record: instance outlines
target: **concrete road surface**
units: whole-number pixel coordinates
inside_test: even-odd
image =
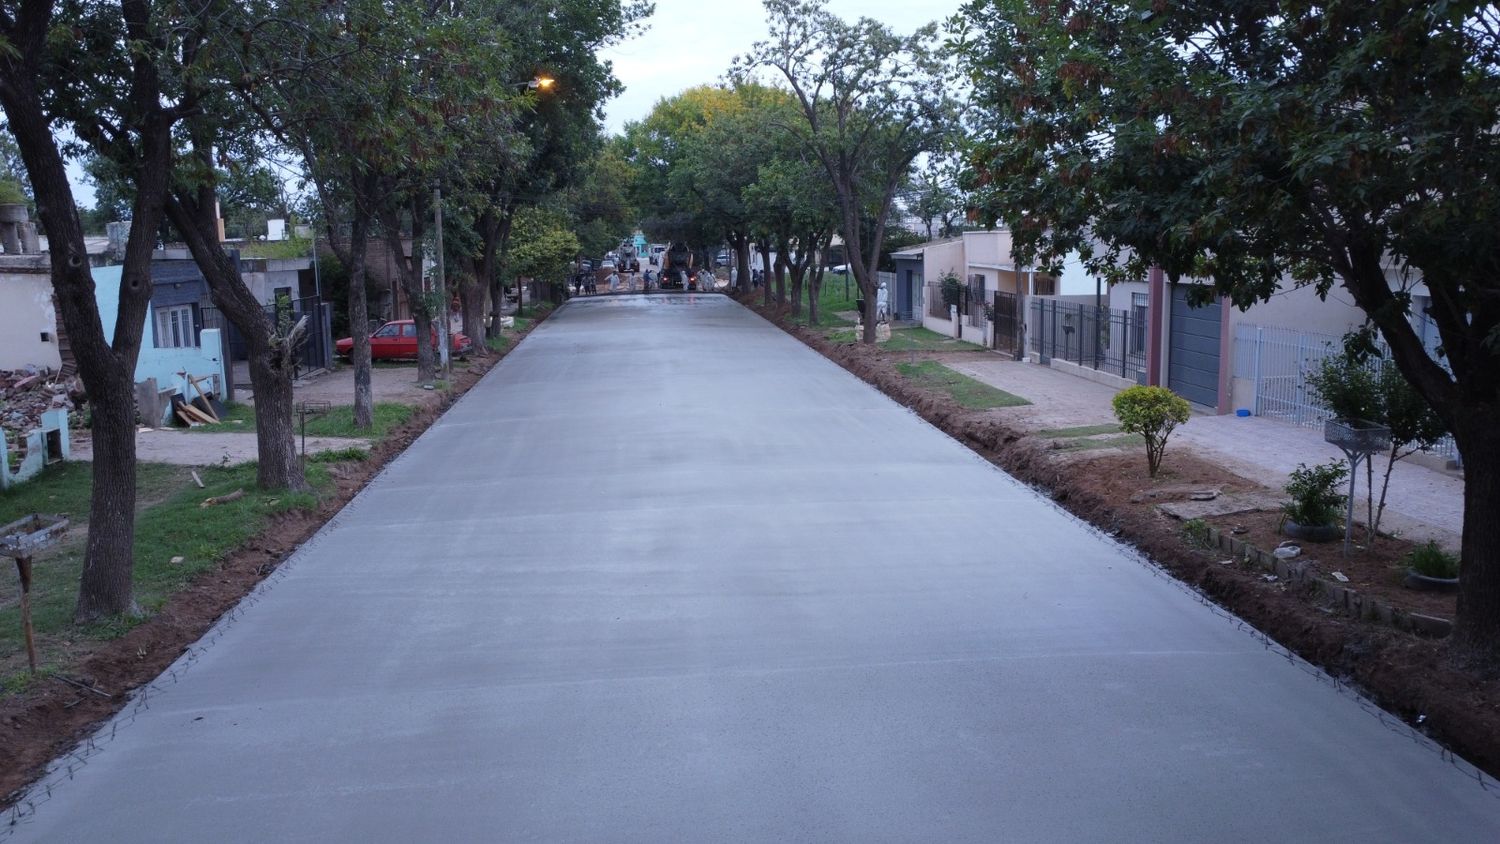
[[[290,561],[282,574],[94,740],[98,749],[68,778],[62,765],[15,832],[22,841],[1113,841],[1500,841],[1500,798],[1368,706],[1300,665],[890,401],[724,297],[672,295],[579,301],[564,306]]]

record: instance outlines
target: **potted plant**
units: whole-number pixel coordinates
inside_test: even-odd
[[[1339,524],[1341,512],[1346,502],[1346,496],[1336,490],[1347,475],[1347,468],[1344,462],[1336,461],[1311,467],[1301,463],[1291,474],[1289,483],[1284,487],[1291,500],[1283,505],[1284,516],[1281,529],[1285,535],[1301,540],[1313,542],[1327,542],[1340,538],[1342,534]]]
[[[1408,567],[1406,575],[1406,586],[1417,590],[1451,592],[1457,591],[1459,580],[1459,558],[1454,554],[1444,550],[1434,541],[1429,541],[1407,553],[1406,560]]]

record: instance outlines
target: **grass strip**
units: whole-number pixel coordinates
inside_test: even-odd
[[[955,371],[936,361],[923,361],[915,363],[901,363],[897,365],[899,373],[926,388],[948,393],[961,407],[973,410],[983,410],[1032,404],[1029,400],[991,386]]]

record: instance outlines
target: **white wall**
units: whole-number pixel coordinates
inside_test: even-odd
[[[57,370],[61,365],[57,334],[57,319],[50,276],[46,273],[0,273],[0,369],[16,370],[31,365]],[[49,339],[41,340],[44,331]]]

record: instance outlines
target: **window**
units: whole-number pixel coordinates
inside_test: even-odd
[[[1148,308],[1148,295],[1144,293],[1132,293],[1132,297],[1130,317],[1131,324],[1130,329],[1131,344],[1130,351],[1137,354],[1145,352],[1146,327]]]
[[[398,333],[399,326],[394,324],[388,324],[383,326],[374,333],[371,337],[395,337]]]
[[[401,335],[404,337],[415,337],[417,333],[414,322],[410,322],[402,325],[401,328]]]
[[[195,323],[192,305],[178,305],[156,309],[155,346],[161,348],[175,348],[198,347],[198,341],[195,330]]]

